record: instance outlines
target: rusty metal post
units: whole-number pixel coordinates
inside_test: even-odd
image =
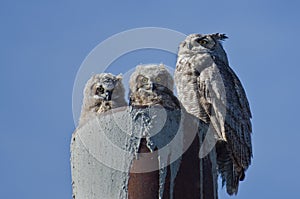
[[[136,173],[132,172],[129,174],[128,189],[128,199],[153,199],[158,198],[159,194],[159,171],[157,170],[153,171],[144,173]],[[141,153],[150,153],[150,150],[147,148],[145,139],[142,139],[140,147],[138,152]],[[145,165],[138,165],[137,160],[133,160],[131,168],[131,170],[135,170],[139,169],[134,167],[142,167]],[[149,163],[154,164],[156,164],[158,168],[158,160],[156,155],[156,159],[152,159],[154,160]]]
[[[130,141],[128,135],[132,136],[132,132],[127,134],[125,132],[133,126],[135,131],[140,128],[140,121],[132,120],[132,111],[127,109],[119,109],[111,113],[105,114],[100,116],[74,132],[71,147],[71,157],[73,193],[73,198],[78,199],[84,199],[88,198],[95,199],[103,198],[108,199],[156,199],[160,198],[165,199],[216,199],[217,188],[215,182],[214,164],[211,160],[214,158],[213,151],[204,158],[200,159],[199,156],[200,145],[207,128],[206,124],[199,122],[200,133],[196,133],[189,144],[187,150],[178,158],[179,166],[174,179],[174,167],[172,172],[172,165],[175,163],[170,164],[165,167],[165,179],[161,181],[161,170],[149,170],[149,172],[133,172],[148,167],[159,167],[159,153],[156,152],[163,146],[158,147],[151,151],[147,143],[146,139],[142,138],[139,142]],[[156,135],[158,140],[163,137],[168,136],[173,133],[176,126],[180,127],[179,121],[183,120],[177,117],[185,118],[184,127],[178,131],[183,131],[183,142],[191,138],[190,132],[197,130],[190,124],[199,120],[189,115],[184,117],[172,111],[167,111],[168,117],[165,127]],[[97,135],[103,132],[108,137],[111,143],[119,146],[122,150],[126,150],[132,146],[139,146],[136,152],[141,153],[149,153],[153,155],[150,161],[141,161],[133,154],[126,157],[114,157],[113,151],[104,151],[109,149],[108,141],[104,142],[102,137]],[[114,165],[112,166],[108,165],[103,158],[103,156],[111,158],[108,162]],[[118,118],[122,118],[122,124],[118,123]],[[122,172],[117,167],[121,165]],[[140,112],[146,111],[141,109]]]
[[[188,150],[183,154],[181,163],[179,171],[175,180],[175,184],[173,197],[170,196],[170,166],[168,166],[166,179],[164,185],[165,189],[163,193],[163,199],[171,199],[169,198],[178,199],[217,199],[216,193],[215,186],[213,179],[212,163],[209,157],[210,154],[202,159],[198,159],[200,146],[199,145],[199,138],[200,137],[196,136],[192,144]],[[128,188],[129,199],[141,199],[139,198],[151,199],[158,198],[159,186],[158,182],[159,174],[158,170],[153,172],[143,173],[130,173]],[[144,144],[140,147],[140,152],[150,152]],[[200,170],[200,160],[203,166],[202,173]],[[135,161],[133,161],[133,167],[135,167]],[[202,178],[203,183],[199,182]],[[152,163],[157,164],[155,161]]]

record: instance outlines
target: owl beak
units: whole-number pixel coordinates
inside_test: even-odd
[[[151,83],[151,89],[153,92],[156,88],[156,84],[155,83]]]
[[[112,96],[112,90],[107,90],[105,93],[105,99],[106,101],[110,101]]]

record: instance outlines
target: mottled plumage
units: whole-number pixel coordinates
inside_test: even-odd
[[[175,109],[173,108],[179,109],[180,105],[178,99],[174,96],[173,91],[174,83],[172,77],[163,64],[158,65],[150,64],[148,65],[141,65],[137,66],[135,72],[131,75],[130,80],[130,85],[129,104],[133,106],[145,106],[160,105],[168,109]]]
[[[244,179],[244,172],[250,165],[252,156],[251,135],[251,114],[248,101],[244,90],[240,81],[228,64],[227,56],[222,46],[221,41],[227,38],[224,34],[217,33],[208,35],[194,34],[190,35],[180,44],[179,49],[176,69],[175,72],[175,79],[178,95],[180,101],[187,111],[202,120],[213,125],[216,132],[215,138],[218,140],[216,146],[218,170],[220,172],[223,182],[223,186],[226,182],[227,193],[231,195],[238,192],[239,181]]]
[[[102,113],[114,108],[125,106],[127,106],[125,99],[125,90],[122,83],[122,75],[115,76],[109,73],[102,73],[100,74],[96,74],[91,77],[86,84],[84,91],[84,96],[79,125],[81,125],[88,121],[92,117],[93,117],[99,113]]]

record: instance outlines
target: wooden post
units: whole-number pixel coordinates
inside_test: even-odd
[[[166,199],[216,199],[217,197],[215,154],[214,149],[204,158],[200,159],[199,154],[200,146],[208,128],[207,125],[184,111],[165,110],[160,107],[133,109],[126,107],[116,109],[100,115],[83,126],[78,128],[73,134],[71,144],[71,160],[73,195],[74,199],[157,199],[161,198]]]

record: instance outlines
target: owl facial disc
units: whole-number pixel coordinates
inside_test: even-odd
[[[112,97],[113,91],[115,86],[115,82],[110,79],[108,80],[103,82],[103,84],[97,83],[96,94],[95,92],[94,98],[96,99],[100,99],[106,101],[110,101]]]

